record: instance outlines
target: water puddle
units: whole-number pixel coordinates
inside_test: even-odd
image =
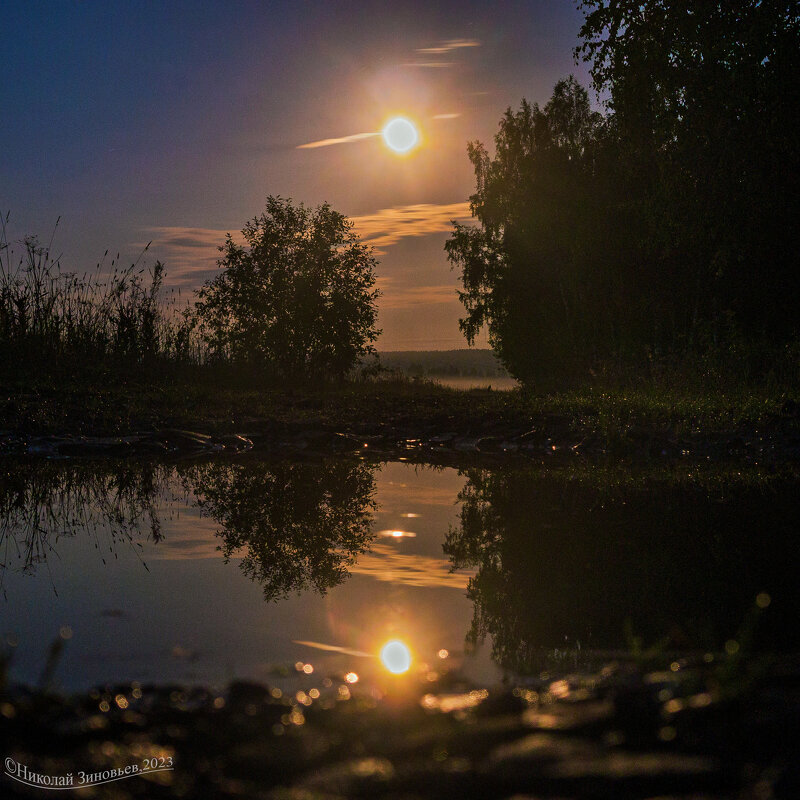
[[[67,690],[124,682],[223,685],[240,678],[305,692],[379,686],[397,667],[433,681],[450,668],[484,686],[498,682],[505,671],[537,674],[559,659],[565,664],[646,650],[703,653],[741,647],[786,652],[800,645],[794,614],[799,599],[794,538],[800,518],[793,484],[723,477],[557,472],[521,465],[498,469],[456,469],[349,459],[270,461],[251,456],[167,465],[25,461],[6,462],[0,482],[0,624],[14,679],[36,685],[47,671],[48,650],[55,639],[64,643],[52,678]]]

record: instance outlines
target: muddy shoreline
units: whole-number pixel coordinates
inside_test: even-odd
[[[442,428],[429,424],[355,424],[338,429],[328,425],[252,420],[233,433],[209,434],[203,427],[138,430],[119,435],[95,435],[79,433],[39,434],[0,429],[0,455],[54,458],[163,458],[252,452],[265,455],[354,454],[390,460],[405,458],[422,461],[454,463],[461,459],[494,461],[520,458],[550,463],[616,458],[651,463],[724,463],[770,467],[800,465],[800,433],[794,430],[794,420],[776,420],[770,425],[680,436],[675,433],[641,425],[631,427],[624,436],[611,438],[562,416],[531,420],[528,426],[513,426],[501,423]]]
[[[103,797],[251,798],[438,797],[486,798],[524,796],[568,798],[754,798],[795,796],[800,775],[793,749],[800,723],[800,665],[795,658],[769,664],[709,656],[694,662],[686,659],[656,668],[618,660],[594,672],[546,673],[488,689],[467,683],[456,672],[378,693],[343,689],[342,676],[333,676],[313,703],[305,692],[287,693],[261,684],[237,682],[221,692],[202,687],[121,685],[101,687],[88,693],[65,697],[13,686],[0,693],[1,735],[4,756],[43,775],[99,773],[154,757],[171,759],[174,770],[135,777],[97,788]],[[4,797],[29,797],[32,790],[3,776]]]

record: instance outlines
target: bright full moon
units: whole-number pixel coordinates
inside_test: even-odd
[[[418,143],[419,139],[418,133],[414,125],[408,120],[402,117],[398,117],[389,121],[382,131],[383,138],[389,148],[398,153],[407,153]]]
[[[380,653],[380,658],[385,667],[392,673],[397,674],[405,673],[409,670],[411,663],[411,657],[409,649],[400,640],[392,640],[385,644]]]

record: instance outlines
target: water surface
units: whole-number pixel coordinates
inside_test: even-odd
[[[478,377],[474,376],[450,376],[430,375],[429,379],[446,387],[460,390],[483,389],[491,388],[492,390],[507,391],[520,387],[518,381],[510,376]]]
[[[170,465],[30,461],[6,463],[0,483],[0,631],[13,646],[12,677],[30,684],[39,681],[51,641],[68,636],[55,676],[68,690],[124,681],[224,684],[237,677],[276,683],[291,680],[309,663],[315,676],[355,672],[364,686],[383,672],[376,652],[387,639],[400,638],[411,647],[416,668],[438,669],[443,654],[477,682],[492,683],[506,671],[535,671],[555,655],[622,652],[649,645],[677,651],[722,650],[731,640],[766,650],[796,650],[800,642],[796,620],[798,591],[795,537],[800,517],[791,481],[686,473],[637,474],[586,468],[551,470],[516,462],[505,467],[454,469],[347,459],[271,460],[249,457],[236,460],[188,461]],[[769,596],[770,605],[749,634],[756,596]]]

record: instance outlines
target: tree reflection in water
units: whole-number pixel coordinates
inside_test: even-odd
[[[158,506],[165,493],[171,467],[130,463],[112,466],[90,462],[16,461],[0,462],[0,588],[5,593],[4,576],[7,569],[16,569],[33,574],[56,551],[60,538],[80,533],[91,536],[104,562],[107,555],[115,557],[118,546],[133,546],[143,533],[153,541],[159,541],[162,537]]]
[[[800,508],[793,479],[746,477],[699,478],[696,472],[652,474],[643,479],[626,467],[614,475],[587,464],[583,470],[512,467],[467,470],[461,497],[460,524],[448,532],[444,548],[454,568],[476,570],[467,590],[475,609],[468,641],[475,643],[490,635],[496,661],[520,672],[535,667],[544,650],[580,646],[595,650],[630,648],[635,635],[648,645],[664,639],[678,650],[718,648],[736,634],[759,592],[768,592],[773,602],[759,625],[757,646],[780,651],[800,646],[800,629],[794,624],[800,593],[796,572],[796,532],[800,527]],[[347,579],[348,569],[372,543],[376,467],[351,458],[286,462],[247,458],[184,462],[174,465],[98,462],[8,461],[0,465],[0,590],[7,570],[37,571],[67,536],[88,535],[104,560],[125,545],[140,558],[143,543],[162,539],[161,521],[181,504],[198,505],[203,515],[215,521],[220,553],[227,559],[240,559],[243,572],[261,585],[268,601],[309,589],[323,592]]]
[[[795,483],[775,481],[762,485],[733,478],[714,483],[667,475],[638,480],[628,472],[621,484],[599,470],[582,474],[519,468],[466,471],[459,525],[450,529],[443,548],[455,567],[478,569],[467,590],[475,608],[468,643],[475,644],[491,636],[494,658],[505,667],[520,671],[536,671],[552,648],[634,649],[634,639],[675,649],[720,648],[747,618],[758,592],[768,592],[774,601],[758,627],[758,646],[781,650],[800,643],[800,635],[791,620],[799,598],[794,539],[800,523]]]
[[[185,483],[196,495],[202,512],[220,524],[221,549],[226,559],[242,555],[242,571],[262,585],[265,598],[271,600],[312,587],[322,593],[343,581],[348,575],[347,569],[372,541],[372,513],[375,509],[373,469],[359,461],[328,460],[311,463],[269,463],[248,460],[242,463],[211,462],[193,467],[181,474]]]
[[[354,460],[332,460],[302,463],[252,461],[184,462],[176,466],[132,462],[44,461],[7,462],[0,470],[0,590],[5,592],[4,577],[7,570],[35,573],[57,550],[61,538],[78,534],[91,536],[102,560],[116,556],[120,546],[130,546],[139,559],[143,541],[159,542],[162,538],[161,515],[171,512],[179,501],[199,506],[202,513],[218,522],[219,548],[226,560],[241,556],[241,570],[262,585],[265,598],[271,600],[310,588],[322,592],[342,582],[348,575],[347,569],[370,544],[375,486],[373,468]]]

